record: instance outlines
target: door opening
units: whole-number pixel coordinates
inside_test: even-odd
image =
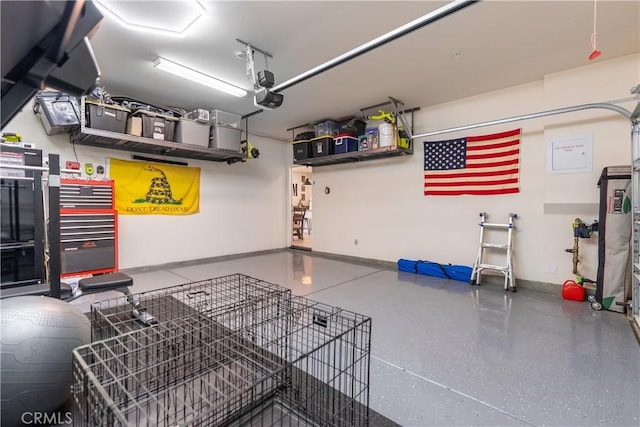
[[[312,211],[313,177],[312,168],[308,166],[295,166],[291,168],[291,181],[292,185],[291,192],[291,204],[290,208],[292,229],[291,228],[292,241],[291,248],[310,250],[312,249],[313,232],[312,223]]]

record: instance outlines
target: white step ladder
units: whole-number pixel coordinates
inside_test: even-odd
[[[479,214],[481,219],[480,224],[480,238],[478,252],[473,268],[470,283],[472,285],[480,284],[481,273],[486,270],[498,271],[504,275],[504,290],[516,291],[516,286],[514,281],[513,264],[513,252],[512,248],[513,238],[513,230],[515,229],[514,220],[518,218],[517,214],[513,213],[509,213],[508,223],[504,224],[484,222],[488,216],[484,211]],[[505,266],[483,263],[484,250],[486,248],[504,251],[506,256],[506,261]],[[485,236],[484,233],[485,229],[507,230],[507,244],[489,243],[484,241]]]

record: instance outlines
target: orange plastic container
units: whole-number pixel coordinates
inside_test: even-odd
[[[568,280],[563,283],[562,292],[562,297],[567,300],[584,301],[585,299],[585,291],[584,287],[572,280]]]

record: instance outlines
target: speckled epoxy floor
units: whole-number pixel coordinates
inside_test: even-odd
[[[617,313],[592,311],[586,303],[564,301],[558,296],[524,290],[507,294],[498,286],[471,287],[465,283],[403,273],[372,266],[335,261],[300,251],[285,251],[225,261],[161,270],[129,273],[134,279],[134,293],[239,272],[284,286],[296,294],[371,316],[373,320],[370,395],[372,409],[405,426],[489,425],[640,426],[640,347],[625,317]],[[84,297],[73,303],[86,310],[92,299],[109,297],[103,294]]]

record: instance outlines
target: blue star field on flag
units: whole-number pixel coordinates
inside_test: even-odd
[[[442,170],[461,169],[465,168],[466,162],[466,138],[430,143],[425,143],[425,164],[424,170]]]

